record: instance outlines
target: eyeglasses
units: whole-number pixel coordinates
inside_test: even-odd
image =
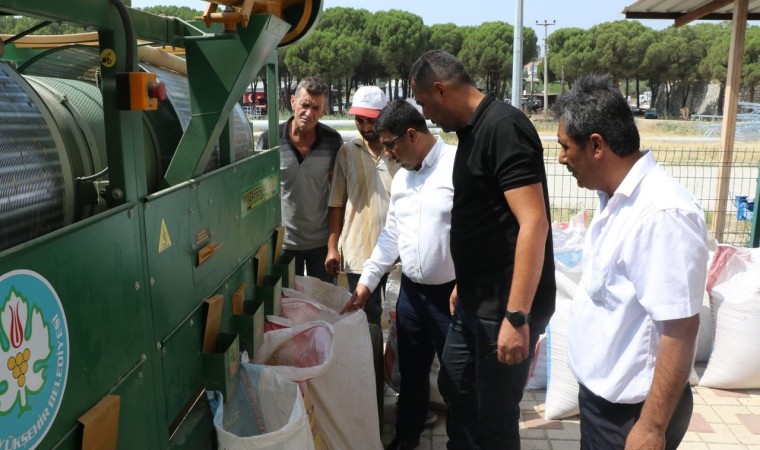
[[[382,142],[382,145],[386,147],[385,148],[392,151],[395,145],[395,141],[406,134],[405,132],[400,134],[389,140]]]

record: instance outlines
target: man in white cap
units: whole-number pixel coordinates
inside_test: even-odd
[[[391,181],[399,166],[385,155],[378,135],[374,130],[375,120],[388,102],[386,95],[380,88],[373,86],[364,86],[357,89],[348,113],[354,115],[356,126],[360,135],[345,144],[339,149],[335,163],[328,206],[328,251],[325,263],[326,272],[336,277],[342,268],[346,273],[349,289],[353,293],[360,277],[364,261],[369,258],[379,235],[384,226],[389,204]],[[379,325],[382,312],[381,293],[387,278],[387,273],[364,307],[369,322]]]

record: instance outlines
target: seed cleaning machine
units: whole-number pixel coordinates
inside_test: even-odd
[[[278,312],[281,287],[293,284],[293,262],[278,258],[281,243],[278,151],[254,152],[250,123],[236,102],[260,70],[267,66],[271,137],[276,138],[276,47],[296,42],[314,26],[322,7],[320,0],[281,1],[223,0],[209,4],[198,27],[175,18],[152,15],[126,6],[119,0],[0,0],[0,14],[39,18],[41,28],[53,21],[66,21],[95,31],[66,38],[67,45],[40,44],[49,37],[17,35],[0,40],[0,435],[0,450],[118,448],[123,449],[214,448],[215,440],[205,390],[235,390],[239,351],[255,352],[263,330],[263,315]],[[184,51],[184,59],[151,48],[151,44]]]

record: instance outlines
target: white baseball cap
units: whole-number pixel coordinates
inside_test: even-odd
[[[381,111],[388,103],[387,97],[383,90],[375,86],[362,86],[355,92],[351,108],[348,110],[348,114],[357,115],[374,118],[378,117]]]

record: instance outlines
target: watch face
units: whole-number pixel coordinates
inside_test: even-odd
[[[508,321],[515,327],[523,326],[528,320],[523,312],[519,311],[513,312],[507,312],[506,316]]]

